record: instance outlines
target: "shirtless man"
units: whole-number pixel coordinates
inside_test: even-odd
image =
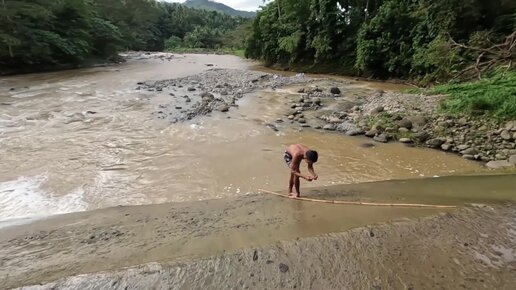
[[[288,146],[286,152],[285,150],[284,159],[291,171],[291,174],[289,184],[289,197],[293,198],[300,197],[300,177],[308,181],[317,180],[318,176],[315,172],[313,168],[313,163],[317,162],[318,158],[318,154],[315,150],[310,150],[307,146],[300,144],[293,144]],[[302,160],[306,161],[310,175],[302,175],[300,171],[300,164]],[[295,185],[295,191],[292,190]]]

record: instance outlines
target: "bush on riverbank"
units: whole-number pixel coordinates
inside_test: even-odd
[[[439,85],[430,90],[431,93],[442,94],[447,96],[441,104],[441,108],[444,112],[456,115],[464,114],[479,115],[484,114],[488,116],[493,117],[501,121],[506,120],[516,120],[516,71],[510,71],[508,72],[499,72],[490,77],[478,81],[455,84],[449,84]]]

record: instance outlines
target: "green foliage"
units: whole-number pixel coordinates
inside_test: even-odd
[[[488,47],[500,42],[516,28],[516,2],[504,0],[275,0],[268,3],[258,14],[252,26],[252,33],[246,48],[246,56],[262,60],[267,64],[299,65],[312,66],[312,71],[331,64],[338,71],[354,71],[359,74],[384,78],[400,77],[417,79],[426,84],[446,79],[475,62],[479,52],[457,48],[451,45],[451,40],[479,47]]]
[[[443,111],[453,114],[486,114],[500,120],[505,120],[516,119],[516,72],[512,71],[505,72],[500,71],[489,77],[478,81],[455,84],[440,85],[433,88],[430,92],[434,93],[447,95],[441,105]]]
[[[165,41],[165,49],[170,51],[171,50],[176,49],[182,46],[182,39],[178,37],[173,35]]]
[[[217,48],[225,46],[228,40],[230,47],[235,49],[242,48],[250,25],[249,20],[212,11],[194,9],[175,3],[158,2],[153,0],[0,0],[0,71],[6,68],[49,66],[65,64],[78,64],[90,58],[111,58],[122,50],[161,50],[166,47],[172,49],[183,45],[193,48]],[[230,32],[238,27],[238,36],[230,37]]]

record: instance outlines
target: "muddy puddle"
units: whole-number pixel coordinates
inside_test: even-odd
[[[371,148],[363,147],[369,140],[276,124],[277,132],[266,126],[282,116],[283,109],[295,95],[296,86],[252,93],[238,101],[239,108],[232,108],[228,113],[215,113],[183,123],[172,124],[168,121],[156,118],[152,113],[171,98],[169,91],[153,92],[138,90],[138,82],[182,77],[214,68],[249,69],[253,64],[231,56],[201,55],[186,55],[163,59],[133,59],[119,66],[0,78],[0,221],[47,216],[60,213],[84,211],[121,205],[155,204],[243,196],[264,187],[270,190],[280,190],[286,187],[288,170],[282,159],[284,148],[288,143],[299,142],[304,143],[318,150],[321,157],[315,168],[320,177],[317,183],[303,184],[301,188],[382,180],[439,176],[484,170],[479,164],[432,150],[408,148],[399,144],[377,144]],[[349,96],[365,94],[387,85],[347,80],[340,88]]]

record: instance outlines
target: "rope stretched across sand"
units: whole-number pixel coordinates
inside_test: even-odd
[[[414,207],[435,208],[456,208],[456,206],[446,205],[438,205],[420,204],[398,203],[382,203],[368,202],[350,201],[328,200],[315,199],[309,198],[298,197],[296,198],[291,198],[297,200],[315,202],[323,203],[340,204],[354,205],[377,206],[387,206],[410,207]],[[286,198],[290,198],[289,196],[285,195],[275,192],[269,191],[262,189],[257,189],[263,193],[270,194]]]

